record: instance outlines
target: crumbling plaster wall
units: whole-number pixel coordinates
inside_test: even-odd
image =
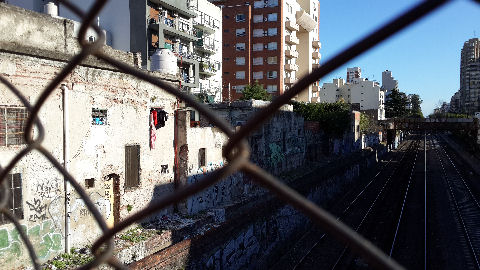
[[[85,190],[96,206],[111,226],[113,213],[112,179],[106,177],[111,174],[119,175],[120,182],[120,219],[139,210],[152,201],[173,190],[174,138],[173,112],[177,105],[176,98],[150,84],[123,73],[93,57],[89,57],[68,76],[64,82],[68,88],[69,124],[69,135],[67,139],[70,149],[68,161],[69,170],[81,186],[85,187],[85,179],[94,178],[94,187]],[[35,103],[44,88],[60,71],[71,57],[80,50],[73,32],[73,24],[70,20],[59,19],[0,3],[0,74],[16,86],[31,103]],[[65,225],[64,220],[65,211],[64,207],[65,197],[63,177],[42,155],[35,151],[23,157],[11,172],[22,174],[22,204],[24,217],[20,221],[30,238],[41,261],[47,260],[64,250]],[[42,145],[63,165],[63,116],[62,91],[58,87],[50,96],[40,111],[39,115],[46,132]],[[71,242],[73,246],[90,245],[100,232],[83,200],[73,191],[70,197],[71,207]],[[29,265],[28,254],[12,224],[0,225],[0,268],[8,268],[15,259],[15,266]],[[140,144],[140,183],[138,187],[125,190],[125,145]],[[156,131],[155,149],[149,148],[149,114],[152,107],[165,109],[169,116],[165,126]],[[0,105],[24,107],[5,85],[0,84]],[[25,145],[18,146],[0,147],[0,164],[3,168]],[[92,126],[92,108],[108,109],[108,126]],[[104,52],[133,66],[133,53],[119,52],[105,46]],[[178,83],[178,78],[155,73],[149,74],[166,79],[175,87]],[[35,129],[34,136],[39,133]]]

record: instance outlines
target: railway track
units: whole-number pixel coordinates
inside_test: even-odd
[[[353,227],[358,232],[372,216],[372,212],[377,211],[378,206],[387,199],[387,189],[391,189],[392,182],[396,182],[397,175],[403,174],[405,167],[413,167],[412,158],[411,156],[417,152],[418,140],[405,145],[407,149],[403,154],[399,160],[390,159],[388,163],[360,190],[339,214],[339,219]],[[337,242],[331,242],[333,240],[323,234],[309,251],[301,259],[292,269],[316,269],[320,265],[325,269],[330,268],[334,269],[341,266],[344,267],[346,262],[350,262],[353,257],[348,251],[348,247],[341,245]],[[391,163],[397,163],[393,170],[390,167]],[[323,259],[319,263],[319,257],[315,254],[320,254]]]
[[[457,218],[458,230],[462,232],[463,237],[459,239],[461,245],[464,251],[465,262],[467,269],[480,269],[480,230],[477,228],[480,223],[480,206],[479,199],[480,195],[477,189],[472,189],[470,183],[464,178],[463,174],[442,145],[435,138],[434,142],[436,155],[439,160],[444,180],[448,188],[449,198],[454,212]]]
[[[439,138],[432,135],[413,136],[403,147],[402,153],[391,158],[378,172],[349,194],[345,195],[332,211],[342,221],[364,236],[408,269],[480,269],[480,185],[479,176],[473,173],[471,167],[460,158],[458,154]],[[290,264],[276,265],[274,269],[371,269],[362,259],[350,252],[349,248],[318,230],[313,233],[309,232],[304,237],[309,239],[308,245],[302,246],[304,253]]]

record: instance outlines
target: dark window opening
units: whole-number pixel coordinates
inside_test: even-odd
[[[13,174],[7,174],[6,181],[7,190],[10,194],[8,196],[7,204],[7,208],[14,217],[18,219],[23,219],[24,217],[23,209],[22,204],[22,181],[20,172]],[[10,220],[6,218],[4,214],[0,214],[0,224],[10,223]]]
[[[206,148],[200,148],[199,150],[198,157],[198,161],[199,167],[206,166]]]
[[[92,125],[107,125],[107,110],[93,109],[92,110]]]
[[[125,148],[125,187],[126,189],[140,186],[139,185],[140,177],[140,145],[127,145]]]
[[[0,146],[22,145],[26,143],[24,138],[26,125],[29,115],[29,111],[25,108],[13,107],[0,107]]]
[[[94,186],[94,181],[95,179],[93,178],[89,178],[91,179],[85,179],[85,186],[88,190],[88,188],[93,188]]]

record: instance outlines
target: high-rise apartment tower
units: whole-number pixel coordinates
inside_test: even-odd
[[[271,95],[280,95],[295,83],[297,79],[318,67],[321,56],[319,52],[321,45],[319,41],[319,24],[320,8],[318,0],[271,0],[253,1],[237,0],[219,1],[209,0],[222,8],[223,22],[223,63],[222,67],[223,77],[223,100],[235,100],[242,97],[242,92],[246,85],[252,84],[258,81]],[[294,98],[297,100],[309,102],[318,100],[319,86],[316,82]]]
[[[472,38],[465,42],[461,51],[460,74],[460,106],[459,111],[471,114],[480,111],[480,38]]]

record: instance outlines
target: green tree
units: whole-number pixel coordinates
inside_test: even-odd
[[[401,92],[396,88],[394,89],[393,89],[389,96],[389,100],[385,103],[385,113],[387,118],[402,117],[407,116],[408,112],[407,108],[408,102],[408,101],[407,97],[405,93]]]
[[[351,120],[351,109],[349,104],[339,102],[333,103],[305,103],[293,102],[294,112],[298,113],[308,121],[318,121],[320,124],[320,128],[328,135],[334,137],[340,137],[350,128]]]
[[[423,114],[421,108],[421,103],[423,102],[418,94],[413,94],[410,99],[410,105],[411,109],[410,112],[410,117],[417,118],[423,118]]]
[[[263,100],[267,101],[271,100],[271,95],[264,89],[262,85],[260,85],[257,80],[253,85],[248,85],[244,88],[243,92],[243,96],[240,100],[248,100],[252,99],[259,100]]]

